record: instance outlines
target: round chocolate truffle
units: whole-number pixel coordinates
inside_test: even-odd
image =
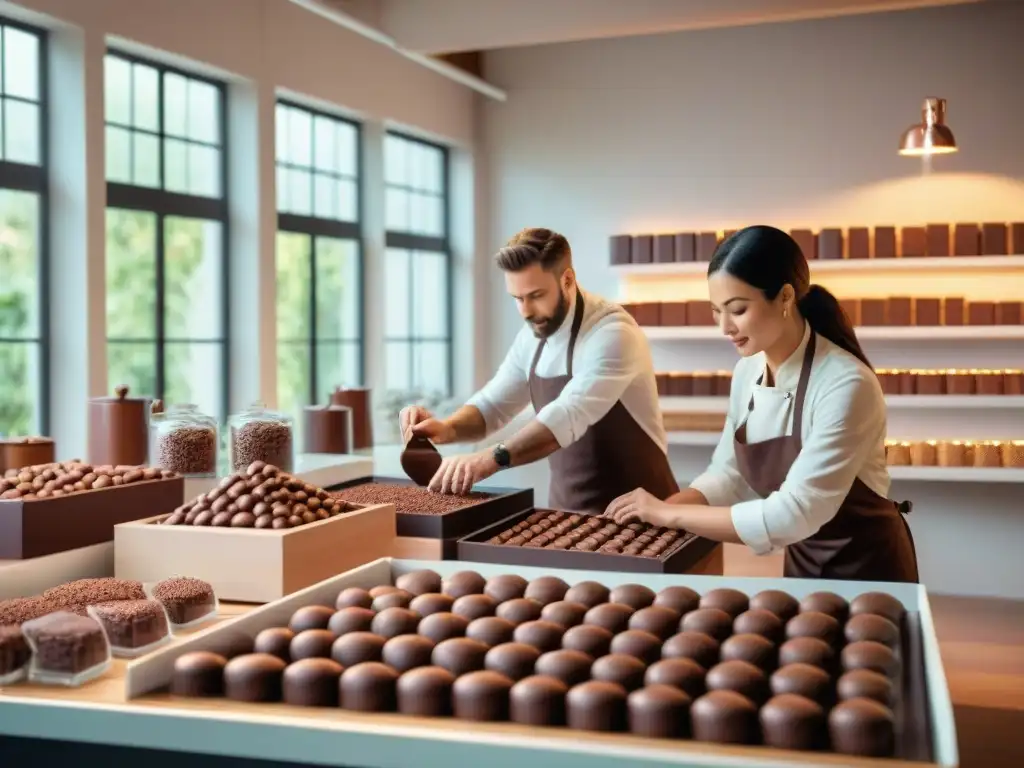
[[[857,698],[865,698],[877,701],[882,704],[891,708],[895,700],[894,686],[890,679],[879,673],[866,669],[861,669],[848,672],[841,676],[837,684],[837,698],[842,701]]]
[[[282,681],[283,699],[285,703],[302,706],[337,707],[339,700],[339,679],[343,671],[342,666],[333,660],[326,658],[304,658],[287,666],[284,671]]]
[[[613,637],[610,648],[611,654],[625,654],[636,657],[646,664],[650,664],[658,660],[661,650],[662,642],[660,638],[646,631],[632,629],[619,633]]]
[[[725,690],[734,691],[759,704],[767,698],[768,688],[767,678],[763,671],[749,662],[741,661],[723,661],[711,668],[706,675],[705,682],[708,691]]]
[[[560,680],[570,687],[589,679],[593,660],[591,656],[580,651],[564,649],[546,652],[535,663],[535,672],[539,675],[555,678]]]
[[[253,645],[253,652],[271,654],[287,662],[291,661],[290,652],[290,644],[296,633],[285,627],[273,627],[262,630],[256,635]]]
[[[749,603],[750,609],[766,610],[776,615],[785,623],[799,612],[799,603],[791,594],[778,590],[764,590],[751,597]]]
[[[496,615],[517,625],[523,623],[536,620],[540,618],[542,606],[535,601],[527,598],[513,598],[497,606]]]
[[[351,632],[370,631],[375,614],[373,610],[359,607],[344,607],[337,611],[330,619],[327,627],[334,635],[339,636]]]
[[[898,659],[890,648],[880,643],[872,641],[860,641],[846,645],[841,654],[842,669],[846,672],[854,670],[865,669],[877,672],[891,678],[896,675],[900,667]]]
[[[311,629],[300,632],[293,637],[289,649],[290,658],[294,661],[311,658],[330,658],[335,636],[329,629]]]
[[[630,617],[628,625],[631,630],[642,630],[650,633],[663,640],[676,633],[680,618],[680,614],[673,609],[662,606],[653,605],[639,610]]]
[[[596,659],[591,668],[591,676],[593,680],[610,682],[621,686],[628,692],[643,686],[646,664],[633,655],[619,654],[609,654]]]
[[[696,741],[735,744],[752,744],[759,738],[758,708],[752,701],[741,694],[731,690],[713,690],[695,700],[691,706],[691,714],[692,736]]]
[[[720,655],[720,643],[709,635],[699,632],[690,631],[679,633],[666,640],[662,647],[662,659],[681,658],[689,658],[705,669],[709,669],[719,661]]]
[[[367,712],[391,712],[396,708],[396,684],[400,674],[384,663],[369,661],[345,669],[340,678],[340,705],[343,709]]]
[[[436,613],[426,617],[420,621],[417,630],[418,634],[426,637],[436,643],[455,637],[463,637],[469,624],[466,618],[450,613]]]
[[[679,627],[682,632],[698,632],[710,636],[720,642],[724,640],[732,634],[733,617],[728,613],[718,608],[701,608],[683,616]]]
[[[482,669],[489,647],[481,642],[465,637],[463,638],[452,638],[439,643],[432,652],[431,661],[433,665],[442,667],[457,676]]]
[[[793,750],[816,750],[822,748],[826,742],[826,720],[825,711],[819,703],[799,695],[786,693],[774,696],[760,710],[759,717],[764,743],[771,747]]]
[[[806,637],[819,639],[834,647],[838,644],[841,638],[841,625],[835,618],[823,613],[811,611],[798,614],[786,623],[786,635],[787,639]]]
[[[611,602],[596,606],[588,610],[584,619],[584,625],[600,626],[613,634],[626,630],[631,616],[634,612],[633,608],[622,603]]]
[[[493,598],[496,602],[501,603],[523,597],[528,583],[526,579],[516,574],[504,574],[487,579],[483,593]]]
[[[831,705],[831,676],[822,669],[813,665],[797,663],[784,666],[773,673],[770,680],[771,693],[777,696],[791,694],[802,696],[825,706]]]
[[[475,721],[504,721],[508,719],[510,689],[513,685],[513,680],[495,671],[481,670],[458,676],[453,685],[452,692],[453,710],[456,718]]]
[[[625,731],[627,724],[626,708],[627,691],[623,686],[609,681],[595,679],[575,686],[569,690],[566,696],[567,725],[572,729],[594,731]]]
[[[834,592],[826,591],[818,591],[807,595],[799,602],[799,609],[800,613],[811,612],[823,613],[831,616],[841,623],[845,622],[849,612],[849,604],[847,600]]]
[[[425,666],[407,671],[399,677],[396,687],[398,711],[403,714],[433,717],[447,716],[451,714],[451,693],[455,678],[448,670],[434,666]]]
[[[656,593],[648,587],[643,585],[630,583],[618,586],[611,590],[609,597],[609,601],[614,604],[620,604],[628,606],[634,611],[651,606],[656,598]]]
[[[668,685],[678,688],[686,693],[693,699],[705,693],[705,669],[691,659],[685,658],[674,658],[664,659],[652,665],[646,670],[644,681],[645,685]]]
[[[689,712],[692,698],[676,687],[655,684],[636,690],[629,694],[627,701],[629,730],[634,734],[654,738],[685,738],[689,733]]]
[[[327,629],[331,618],[336,613],[334,609],[319,605],[312,605],[300,608],[293,613],[289,621],[288,628],[297,634],[308,629]]]
[[[565,631],[561,625],[550,621],[538,620],[520,624],[514,631],[515,642],[527,644],[536,648],[542,653],[557,649],[561,646],[562,637]]]
[[[730,588],[718,588],[709,591],[701,597],[699,605],[701,609],[720,609],[729,615],[733,620],[749,608],[749,599],[746,594],[738,590]]]
[[[223,670],[224,690],[226,698],[238,701],[253,702],[272,702],[281,700],[282,675],[287,665],[283,660],[274,655],[253,653],[236,657],[227,662]]]
[[[403,635],[389,639],[384,645],[381,654],[381,661],[401,673],[416,668],[430,665],[435,642],[427,637],[419,635]]]
[[[392,592],[399,591],[398,587],[391,585],[380,585],[370,589],[368,593],[373,600],[380,596]]]
[[[598,658],[608,653],[613,636],[612,632],[600,626],[585,624],[568,629],[562,637],[562,649],[581,651],[592,658]]]
[[[720,658],[723,662],[736,660],[750,662],[768,674],[775,668],[777,660],[777,653],[775,644],[760,635],[750,634],[742,634],[729,637],[722,643],[720,651]]]
[[[513,640],[515,625],[508,620],[492,616],[487,616],[471,621],[466,630],[466,637],[482,643],[489,647],[495,646]]]
[[[183,654],[174,661],[171,685],[172,695],[195,697],[220,697],[224,690],[224,670],[228,661],[223,655],[205,651],[196,651]]]
[[[487,651],[484,662],[484,668],[500,673],[513,680],[520,680],[533,674],[535,665],[541,654],[537,649],[532,646],[519,642],[510,642],[495,647]]]
[[[753,634],[762,636],[775,643],[781,643],[785,637],[784,623],[777,615],[764,609],[751,609],[737,616],[733,623],[733,634]]]
[[[471,622],[477,619],[494,615],[498,604],[493,598],[482,594],[469,594],[456,599],[452,607],[451,612],[463,617]]]
[[[700,596],[696,591],[684,586],[671,586],[663,589],[656,595],[653,605],[655,606],[668,608],[675,611],[679,616],[699,608]]]
[[[545,605],[542,610],[541,619],[556,623],[567,629],[574,626],[582,624],[588,608],[581,604],[562,600]]]
[[[853,643],[866,640],[879,642],[894,650],[898,648],[900,639],[900,631],[896,624],[878,614],[860,614],[849,619],[844,628],[845,639],[849,643]]]
[[[556,726],[565,724],[565,697],[570,687],[562,679],[538,674],[523,679],[515,683],[509,692],[510,714],[510,721],[525,725],[540,726]]]
[[[543,606],[563,600],[565,595],[569,588],[568,584],[560,578],[552,576],[544,576],[533,579],[528,585],[523,596],[534,600]]]
[[[348,607],[370,608],[373,602],[373,598],[366,589],[354,587],[343,589],[336,598],[335,606],[338,611]]]
[[[463,596],[483,593],[486,583],[485,578],[475,571],[460,571],[453,574],[443,581],[441,591],[457,600]]]
[[[452,612],[454,605],[454,600],[451,596],[440,593],[425,593],[414,598],[411,602],[408,607],[422,617],[425,617],[437,613]],[[468,616],[466,620],[471,620]]]
[[[375,616],[371,625],[371,631],[376,634],[388,639],[404,634],[415,634],[421,620],[418,614],[406,608],[394,607],[386,609]]]
[[[395,586],[410,593],[414,596],[440,592],[442,588],[442,578],[437,572],[427,569],[422,569],[403,574],[396,579]]]
[[[867,698],[854,698],[842,702],[831,710],[828,720],[829,731],[832,747],[836,753],[869,757],[888,757],[894,753],[895,743],[895,719],[892,711],[881,703]]]
[[[804,663],[819,667],[827,672],[831,672],[834,668],[836,660],[834,650],[829,644],[822,640],[810,637],[799,637],[787,641],[779,648],[779,666],[784,666],[796,663]]]
[[[610,591],[606,586],[594,581],[583,581],[574,585],[568,590],[563,598],[565,601],[577,603],[583,605],[588,609],[606,602],[609,600]]]
[[[900,627],[906,611],[902,603],[894,597],[888,594],[880,592],[870,592],[859,595],[850,603],[850,615],[855,616],[863,614],[881,615]]]
[[[372,608],[374,611],[379,613],[391,608],[408,608],[414,596],[410,593],[404,590],[399,590],[395,590],[375,597],[373,601]]]
[[[378,661],[382,658],[382,651],[386,641],[384,637],[368,632],[352,632],[337,638],[334,642],[331,649],[331,658],[346,668],[365,662]]]

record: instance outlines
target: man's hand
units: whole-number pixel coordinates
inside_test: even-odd
[[[468,493],[476,483],[483,481],[497,472],[499,468],[490,451],[484,451],[475,453],[445,458],[428,487],[429,490],[446,494],[463,495]]]
[[[607,508],[604,515],[623,525],[633,522],[643,522],[656,526],[670,526],[672,516],[671,505],[659,500],[641,487],[615,499]]]
[[[403,443],[408,443],[409,439],[415,434],[426,438],[435,444],[451,443],[456,441],[456,429],[443,420],[435,418],[427,409],[420,406],[408,406],[400,411],[400,424]]]

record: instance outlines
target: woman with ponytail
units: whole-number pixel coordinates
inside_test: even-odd
[[[718,247],[707,270],[710,298],[719,327],[741,356],[733,374],[726,426],[708,469],[684,490],[662,502],[640,488],[615,500],[605,513],[619,522],[640,521],[683,529],[712,540],[746,544],[759,555],[785,548],[785,575],[791,577],[917,582],[918,571],[912,536],[904,517],[911,505],[888,500],[890,481],[885,460],[886,412],[883,393],[851,324],[835,297],[823,287],[810,283],[808,263],[798,244],[787,233],[769,226],[752,226],[736,232]]]

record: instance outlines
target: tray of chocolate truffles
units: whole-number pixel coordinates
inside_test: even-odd
[[[397,531],[399,536],[438,539],[452,539],[460,537],[513,514],[533,507],[534,497],[532,489],[488,488],[463,495],[445,494],[430,491],[405,478],[374,477],[356,479],[328,489],[331,497],[354,505],[375,504],[394,504],[397,515]]]
[[[184,495],[184,479],[172,472],[149,467],[93,465],[77,461],[67,461],[7,470],[0,480],[0,559],[18,559],[33,558],[110,541],[116,524],[156,514],[169,512],[182,503]]]
[[[712,551],[717,544],[684,531],[637,522],[622,525],[600,516],[541,509],[526,511],[469,535],[458,542],[458,559],[467,561],[575,568],[610,571],[664,573],[685,573]]]

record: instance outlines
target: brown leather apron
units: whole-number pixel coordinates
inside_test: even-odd
[[[549,491],[549,507],[578,512],[603,513],[610,502],[640,486],[662,501],[678,491],[678,486],[672,474],[667,456],[629,413],[621,401],[617,401],[605,416],[587,430],[579,440],[558,450],[549,457],[551,476]],[[558,398],[572,377],[573,351],[583,321],[584,302],[583,293],[578,290],[567,354],[567,372],[565,376],[540,377],[536,375],[536,368],[547,339],[540,340],[531,364],[528,381],[533,407],[537,412]]]
[[[810,538],[786,547],[783,574],[788,577],[915,582],[919,579],[916,555],[911,531],[904,517],[913,506],[908,502],[898,503],[881,497],[857,477],[835,516]],[[739,474],[758,495],[765,498],[780,488],[802,448],[802,426],[805,398],[813,364],[816,333],[812,332],[805,351],[795,399],[792,434],[753,443],[746,443],[746,419],[733,436]],[[752,394],[748,410],[753,411],[754,399]]]

